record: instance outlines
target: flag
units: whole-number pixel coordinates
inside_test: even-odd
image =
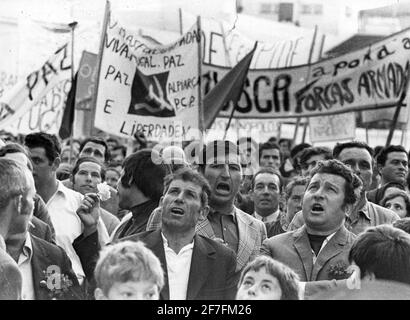
[[[63,115],[62,120],[59,131],[59,135],[61,139],[65,139],[71,136],[74,119],[75,102],[76,94],[77,80],[78,76],[78,72],[77,72],[74,77],[72,81],[71,88],[67,96],[66,104],[65,106]]]
[[[231,101],[234,107],[236,106],[240,98],[252,58],[257,46],[257,41],[252,51],[250,52],[228,72],[204,98],[203,104],[205,128],[209,129],[220,111],[225,105]]]

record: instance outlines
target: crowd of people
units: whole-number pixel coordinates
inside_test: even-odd
[[[291,140],[271,138],[267,142],[259,144],[249,137],[236,141],[216,140],[198,144],[162,145],[148,141],[139,133],[131,150],[120,139],[94,136],[81,140],[61,140],[52,134],[37,132],[17,137],[8,134],[0,143],[0,299],[46,300],[50,299],[143,300],[280,300],[397,298],[397,292],[410,292],[410,183],[408,152],[400,145],[372,148],[363,141],[336,143],[333,149],[303,143],[293,146]]]

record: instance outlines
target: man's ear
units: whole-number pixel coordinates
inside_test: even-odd
[[[61,159],[60,157],[56,157],[53,162],[52,165],[53,172],[54,171],[56,171],[60,165],[61,163]]]
[[[350,216],[351,212],[352,213],[354,205],[352,204],[345,204],[344,208],[345,214],[346,216]]]
[[[164,196],[161,196],[159,203],[159,207],[162,207],[163,203]]]
[[[21,213],[22,205],[22,195],[20,195],[15,197],[14,197],[12,201],[12,203],[15,211],[16,210],[20,216]]]
[[[206,205],[205,207],[200,210],[200,220],[205,220],[207,217],[209,213],[210,209],[209,205]]]

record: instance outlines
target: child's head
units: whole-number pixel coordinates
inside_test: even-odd
[[[285,265],[267,256],[259,256],[247,265],[242,272],[238,286],[238,290],[236,298],[238,300],[299,300],[299,279],[296,273],[291,269]]]
[[[94,272],[96,281],[95,299],[100,300],[106,299],[113,300],[159,300],[159,293],[163,287],[164,281],[163,271],[159,260],[142,242],[124,241],[106,247],[102,250]]]

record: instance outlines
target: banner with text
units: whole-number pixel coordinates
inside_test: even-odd
[[[70,45],[67,43],[56,51],[40,68],[32,72],[9,90],[0,98],[0,125],[4,128],[10,125],[10,131],[21,133],[26,133],[35,130],[49,131],[52,122],[56,127],[57,131],[60,124],[61,118],[55,119],[58,115],[55,110],[57,105],[63,105],[66,94],[59,94],[63,92],[68,92],[71,84],[71,54]],[[52,114],[53,120],[47,119],[48,125],[41,125],[42,118],[49,118],[47,114]],[[22,122],[27,124],[22,127]],[[24,119],[28,120],[29,125]]]
[[[198,65],[198,54],[200,35],[196,24],[177,41],[171,44],[154,46],[136,34],[132,34],[111,17],[106,33],[102,57],[96,104],[95,126],[108,133],[123,137],[129,137],[141,130],[145,135],[150,140],[179,139],[188,140],[194,134],[192,129],[198,129],[199,119],[198,96],[199,88]]]
[[[320,117],[310,117],[309,122],[310,138],[311,142],[318,142],[333,141],[353,139],[355,138],[356,125],[355,124],[355,113],[349,112],[350,113],[339,114]]]
[[[279,69],[250,70],[239,102],[234,115],[237,118],[293,118],[335,114],[370,109],[378,109],[396,106],[408,86],[410,58],[410,28],[372,44],[341,56],[309,65]],[[205,95],[230,69],[207,64],[203,68],[203,91]],[[219,113],[219,117],[229,117],[231,112],[229,106]]]

